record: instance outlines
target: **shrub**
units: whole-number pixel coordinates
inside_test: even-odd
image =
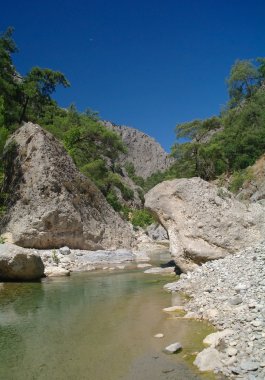
[[[251,169],[249,168],[239,171],[233,173],[231,182],[230,182],[229,186],[229,190],[234,193],[238,192],[239,190],[242,186],[245,181],[251,181],[249,180],[253,179],[253,173]]]
[[[139,226],[140,227],[145,227],[155,222],[155,220],[151,213],[148,210],[144,209],[142,210],[136,210],[132,212],[131,221],[131,222],[135,227]]]
[[[121,211],[122,209],[122,205],[119,200],[117,196],[113,190],[109,190],[111,191],[107,194],[106,199],[111,206],[112,206],[115,211]]]

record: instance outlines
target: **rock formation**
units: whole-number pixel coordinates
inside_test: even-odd
[[[6,217],[1,222],[2,233],[10,234],[14,243],[23,247],[48,248],[60,247],[66,245],[72,248],[88,249],[93,250],[98,249],[124,247],[130,246],[133,240],[133,234],[130,227],[109,205],[102,194],[93,183],[79,172],[61,144],[49,133],[37,125],[27,123],[18,129],[7,143],[13,153],[5,157],[8,170],[8,174],[5,180],[4,191],[12,195],[12,201]]]
[[[0,280],[26,281],[35,280],[39,279],[44,276],[44,265],[40,257],[37,253],[31,251],[11,244],[0,244]]]
[[[224,189],[209,183],[199,178],[179,179],[162,182],[149,191],[145,197],[145,206],[154,213],[168,232],[170,243],[170,251],[176,263],[184,272],[195,268],[196,264],[223,257],[230,253],[236,252],[264,238],[265,222],[264,208],[258,204],[245,205],[236,199],[233,194]]]
[[[122,155],[119,160],[123,167],[128,161],[134,165],[136,175],[145,179],[158,171],[162,172],[169,168],[174,161],[164,150],[159,143],[149,136],[138,130],[127,126],[118,126],[106,121],[104,125],[119,134],[123,142],[127,148],[126,154]]]

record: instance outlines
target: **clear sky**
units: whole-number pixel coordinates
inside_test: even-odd
[[[47,67],[63,72],[71,83],[71,88],[58,90],[55,96],[61,106],[66,107],[73,102],[81,112],[88,107],[98,111],[103,119],[137,128],[154,137],[167,151],[175,140],[174,129],[176,124],[198,118],[203,118],[218,114],[227,99],[225,80],[235,59],[248,59],[265,55],[265,0],[259,0],[130,0],[50,0],[40,1],[14,0],[2,2],[0,10],[0,30],[4,31],[7,26],[14,26],[15,30],[14,38],[21,51],[13,58],[18,69],[23,75],[33,66]]]

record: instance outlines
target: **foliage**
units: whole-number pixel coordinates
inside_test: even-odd
[[[172,149],[172,155],[178,160],[178,166],[176,169],[176,173],[178,177],[185,177],[200,176],[206,179],[210,179],[212,175],[212,169],[209,164],[210,163],[209,152],[211,156],[214,152],[206,151],[207,144],[212,135],[222,128],[221,121],[218,117],[213,117],[205,120],[196,120],[186,123],[177,125],[176,130],[176,135],[178,139],[183,138],[188,139],[188,141],[183,143],[175,143]]]
[[[131,219],[131,223],[136,227],[145,227],[155,222],[155,220],[151,213],[146,209],[141,209],[143,210],[136,210],[132,211]]]
[[[111,206],[112,206],[114,210],[120,212],[122,209],[122,205],[117,196],[116,192],[112,189],[107,193],[106,198],[106,199]]]
[[[227,82],[229,91],[230,99],[228,105],[218,118],[214,117],[204,120],[196,120],[192,122],[182,124],[177,126],[176,131],[176,139],[185,138],[185,143],[176,142],[172,148],[172,154],[177,160],[177,164],[175,168],[175,173],[176,177],[184,177],[199,176],[207,180],[212,180],[224,173],[232,174],[234,172],[243,174],[242,170],[253,164],[258,157],[265,152],[265,91],[264,87],[265,73],[265,58],[258,58],[255,62],[251,61],[236,61],[232,68]],[[239,178],[239,174],[235,174],[235,182],[240,183]],[[236,184],[232,186],[236,188],[240,185]]]
[[[109,194],[108,199],[115,209],[122,212],[115,191],[119,191],[125,201],[133,200],[134,192],[122,182],[121,171],[115,163],[120,153],[125,153],[126,150],[118,134],[105,127],[100,121],[98,113],[88,108],[81,114],[72,103],[68,109],[61,109],[51,97],[58,86],[69,87],[69,82],[61,72],[46,68],[34,67],[24,76],[18,75],[12,60],[12,55],[18,51],[13,38],[13,28],[8,28],[6,32],[0,35],[0,177],[3,178],[5,169],[2,158],[5,143],[9,135],[24,121],[31,121],[39,124],[61,140],[77,166],[85,175],[92,179],[105,196]]]
[[[52,259],[57,266],[60,262],[60,260],[57,253],[55,249],[53,249],[52,252],[52,257],[51,255]]]
[[[19,84],[20,97],[21,109],[19,119],[19,123],[30,120],[33,121],[38,121],[42,114],[44,109],[44,105],[51,103],[51,95],[55,90],[58,85],[62,85],[64,87],[69,87],[70,84],[63,74],[59,72],[48,69],[42,69],[38,67],[33,67],[27,75],[23,78]]]
[[[4,244],[6,240],[1,234],[0,237],[0,244]]]
[[[256,88],[258,80],[260,79],[260,75],[259,71],[252,61],[248,60],[237,60],[231,68],[230,75],[227,81],[228,85],[229,93],[233,105],[237,105],[243,99],[252,95]]]
[[[137,176],[135,171],[135,167],[134,167],[133,163],[128,161],[128,162],[125,163],[125,169],[129,178],[131,178],[135,184],[141,187],[144,187],[144,180],[141,176]]]
[[[236,193],[239,191],[245,181],[249,181],[253,179],[253,173],[251,169],[249,168],[243,170],[234,172],[228,188],[231,192]]]

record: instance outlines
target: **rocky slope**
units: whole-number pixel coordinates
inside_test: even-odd
[[[200,353],[195,362],[200,368],[204,369],[204,363],[207,363],[209,369],[224,373],[230,378],[261,380],[265,378],[265,264],[265,241],[258,245],[247,249],[235,255],[230,255],[222,259],[204,264],[191,273],[181,275],[180,281],[166,285],[166,289],[173,291],[183,290],[193,298],[185,306],[188,318],[201,318],[210,320],[214,325],[224,331],[216,334],[212,334],[205,339],[205,343],[211,346]]]
[[[11,204],[6,217],[1,222],[1,232],[9,236],[14,243],[23,247],[46,248],[60,247],[66,245],[72,248],[89,249],[94,250],[96,249],[126,247],[130,246],[133,240],[133,234],[129,225],[109,206],[104,197],[94,184],[79,172],[61,144],[49,133],[37,125],[28,122],[18,129],[8,142],[5,159],[8,171],[3,190],[9,193]]]
[[[169,168],[169,167],[174,161],[154,139],[140,131],[136,129],[130,127],[124,126],[118,126],[113,124],[109,122],[104,122],[105,127],[106,126],[120,135],[122,140],[127,148],[127,153],[121,156],[119,160],[123,167],[127,162],[133,163],[135,170],[136,175],[141,177],[145,179],[150,176],[154,173],[158,171],[162,172]]]
[[[199,178],[177,179],[160,183],[148,192],[145,197],[145,206],[153,212],[167,231],[169,236],[171,253],[177,265],[185,272],[196,268],[197,264],[226,256],[229,253],[234,253],[263,239],[265,230],[265,219],[264,208],[258,204],[246,205],[236,199],[234,195],[223,188],[218,187]]]
[[[251,174],[251,179],[246,180],[243,184],[238,194],[237,198],[244,200],[248,200],[252,202],[264,202],[265,196],[265,154],[257,160],[253,166],[249,167],[248,171],[249,170]]]

